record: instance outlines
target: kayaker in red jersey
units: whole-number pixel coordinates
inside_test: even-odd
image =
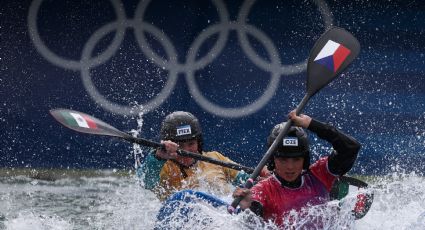
[[[269,164],[269,170],[273,171],[273,176],[259,182],[250,189],[238,188],[233,193],[234,197],[244,197],[240,204],[241,209],[245,209],[249,208],[255,213],[260,216],[266,221],[272,221],[277,225],[282,227],[286,224],[291,224],[294,211],[299,214],[301,219],[304,212],[310,207],[326,203],[330,200],[329,193],[334,182],[338,177],[343,175],[351,169],[356,159],[361,145],[353,138],[343,133],[337,129],[327,124],[318,121],[306,115],[296,115],[294,110],[288,116],[293,122],[294,126],[291,127],[288,134],[278,146]],[[310,152],[307,134],[303,128],[316,133],[318,137],[331,143],[333,147],[332,153],[328,156],[321,158],[310,166]],[[268,146],[270,146],[283,128],[285,124],[285,122],[275,126],[272,131],[267,140]]]

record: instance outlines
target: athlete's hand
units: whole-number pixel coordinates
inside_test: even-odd
[[[177,143],[167,140],[166,141],[162,141],[160,142],[164,145],[165,149],[157,149],[156,154],[157,157],[163,159],[176,159],[178,155],[177,152],[179,146]]]
[[[311,122],[312,118],[307,115],[302,114],[298,115],[296,115],[296,111],[294,110],[288,114],[288,118],[294,123],[294,125],[304,128],[308,128]]]
[[[252,203],[252,200],[251,193],[250,189],[242,188],[237,187],[235,191],[233,192],[233,196],[234,198],[238,197],[242,197],[243,199],[240,201],[239,205],[242,210],[244,210],[250,207]]]
[[[271,173],[267,168],[267,166],[264,166],[257,179],[259,181],[260,181],[267,178],[271,175]]]

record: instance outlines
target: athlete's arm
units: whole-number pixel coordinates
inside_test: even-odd
[[[361,146],[359,142],[352,137],[329,125],[316,120],[312,119],[308,127],[309,130],[317,134],[318,137],[327,141],[331,143],[334,150],[328,158],[328,166],[329,170],[332,174],[339,175],[343,175],[349,171],[352,167],[356,159]]]
[[[156,150],[152,150],[148,155],[142,165],[137,168],[136,171],[136,175],[142,180],[144,185],[146,189],[150,189],[151,190],[155,188],[159,183],[160,179],[160,172],[166,161],[166,160],[158,158],[155,154]]]

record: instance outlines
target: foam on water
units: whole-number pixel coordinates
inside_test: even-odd
[[[139,183],[135,177],[115,177],[109,176],[88,178],[84,177],[59,179],[51,181],[39,180],[20,176],[0,179],[0,229],[153,229],[157,213],[162,204],[153,193],[140,187]],[[375,199],[370,211],[363,219],[353,222],[351,216],[347,214],[335,218],[335,212],[329,211],[330,209],[317,209],[310,211],[309,215],[325,219],[325,229],[425,229],[425,182],[423,177],[414,173],[406,174],[395,174],[384,177],[375,177],[367,179],[375,192]],[[183,223],[181,219],[176,218],[172,226],[178,226],[184,229],[218,229],[223,227],[236,229],[275,228],[270,222],[263,226],[259,220],[250,213],[246,213],[230,216],[224,208],[214,208],[202,202],[198,204],[192,204],[195,211],[190,217],[188,222]],[[348,197],[341,209],[348,210],[352,207]],[[297,224],[302,224],[305,219],[299,218]],[[229,196],[224,199],[232,200]]]
[[[378,178],[373,185],[375,192],[375,200],[371,210],[364,219],[359,220],[357,224],[359,229],[425,229],[425,220],[424,216],[425,206],[425,181],[423,177],[414,173],[406,174],[402,174],[394,173],[394,174],[384,178]]]
[[[59,230],[72,229],[73,225],[68,222],[57,216],[48,216],[40,215],[32,212],[24,211],[20,212],[16,218],[6,222],[7,229],[19,229],[23,230],[44,229],[55,229]]]
[[[52,181],[45,181],[21,177],[16,177],[1,180],[0,187],[0,228],[11,229],[141,229],[147,229],[152,228],[156,214],[161,204],[152,193],[140,187],[134,178],[119,177],[69,178]]]

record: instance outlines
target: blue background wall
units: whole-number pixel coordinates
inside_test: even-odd
[[[314,43],[330,24],[345,28],[358,38],[362,47],[359,57],[344,74],[314,97],[305,109],[305,113],[335,125],[358,139],[364,145],[353,172],[365,174],[387,173],[396,170],[423,172],[425,155],[425,4],[420,1],[184,1],[153,0],[149,2],[127,1],[2,1],[0,11],[0,167],[63,168],[132,168],[132,145],[116,139],[80,134],[60,126],[47,112],[53,108],[70,108],[88,113],[124,131],[137,130],[137,119],[142,122],[140,136],[157,140],[160,123],[165,115],[175,110],[187,110],[196,115],[202,123],[205,139],[205,149],[219,150],[239,163],[254,167],[265,152],[265,140],[270,129],[277,123],[284,121],[287,113],[297,105],[305,93],[305,61]],[[312,135],[314,159],[329,152],[329,145],[318,140]],[[223,109],[213,109],[193,91],[195,85],[204,99]],[[250,110],[252,104],[263,97],[257,108]],[[277,69],[266,65],[271,62],[279,63]],[[140,104],[145,106],[144,114],[140,117]],[[245,42],[236,33],[247,34]],[[195,54],[191,63],[190,49]]]

